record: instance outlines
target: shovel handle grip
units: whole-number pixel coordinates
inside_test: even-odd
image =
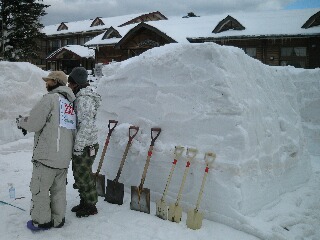
[[[161,132],[161,128],[151,128],[151,137],[152,141],[151,142],[151,146],[154,146],[154,144],[156,140],[160,134]],[[153,135],[154,132],[158,132],[157,133],[154,137]]]
[[[130,143],[137,134],[139,130],[139,127],[135,126],[130,126],[129,129],[129,141]],[[132,130],[133,132],[135,129],[135,131],[132,135]]]
[[[118,123],[118,121],[114,120],[109,120],[108,127],[109,131],[108,136],[110,136],[113,130],[114,130]],[[111,125],[111,124],[114,124],[112,128]]]
[[[206,164],[208,167],[212,167],[213,163],[216,158],[216,154],[213,152],[206,152],[204,158],[204,160]]]

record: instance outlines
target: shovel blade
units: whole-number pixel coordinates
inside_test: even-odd
[[[105,195],[105,175],[97,174],[99,175],[92,174],[92,175],[95,180],[96,184],[96,188],[98,196],[100,196],[104,197]]]
[[[187,214],[187,219],[186,223],[188,228],[195,230],[200,229],[202,225],[203,215],[203,213],[196,210],[197,209],[191,209],[193,210],[189,210]]]
[[[138,211],[143,212],[150,214],[150,189],[144,188],[141,189],[141,191],[138,187],[134,186],[131,186],[131,198],[130,209]]]
[[[114,181],[109,179],[107,179],[107,184],[105,197],[105,201],[106,201],[112,204],[116,204],[121,205],[123,204],[124,192],[124,184],[119,182]]]
[[[168,218],[168,207],[165,201],[160,199],[156,203],[156,216],[164,220],[167,220]]]
[[[179,205],[177,205],[174,203],[169,206],[168,215],[168,220],[172,221],[173,222],[179,223],[181,221],[182,215],[182,207]]]

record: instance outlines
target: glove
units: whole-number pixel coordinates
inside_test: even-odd
[[[22,130],[23,135],[25,136],[27,134],[27,130],[23,129],[20,125],[20,124],[24,118],[23,118],[20,114],[18,118],[16,118],[16,120],[17,128]]]
[[[16,118],[16,122],[18,129],[21,129],[20,124],[22,122],[22,118],[23,118],[20,114],[18,118]]]

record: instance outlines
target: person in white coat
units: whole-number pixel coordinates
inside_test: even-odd
[[[75,105],[75,111],[77,115],[77,128],[74,146],[72,166],[75,183],[78,189],[80,197],[80,204],[72,208],[71,211],[76,213],[76,217],[86,217],[97,214],[98,212],[96,205],[98,198],[94,177],[92,177],[92,166],[99,148],[98,139],[98,130],[96,124],[96,117],[98,109],[101,103],[101,97],[95,90],[95,88],[91,87],[87,80],[88,75],[86,69],[82,67],[75,67],[69,75],[68,80],[68,85],[73,91],[76,96]]]
[[[34,228],[45,229],[52,227],[62,227],[65,221],[66,203],[66,183],[68,167],[72,159],[72,155],[74,140],[74,130],[76,126],[76,116],[73,107],[73,103],[75,96],[71,90],[66,86],[67,82],[67,77],[65,73],[61,71],[51,71],[47,77],[43,77],[48,91],[36,105],[32,109],[29,116],[25,117],[21,117],[17,119],[17,126],[29,132],[35,132],[34,139],[33,155],[32,157],[33,169],[30,187],[32,195],[32,201],[30,213],[32,219],[30,223]]]

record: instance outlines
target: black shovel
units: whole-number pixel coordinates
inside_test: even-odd
[[[119,121],[113,120],[109,120],[109,122],[108,126],[109,130],[104,146],[101,157],[99,163],[96,173],[92,173],[96,183],[96,187],[98,195],[99,196],[105,196],[105,175],[99,174],[104,160],[105,155],[109,142],[111,135],[118,122]],[[114,124],[112,128],[111,125],[111,124]]]
[[[144,188],[143,187],[144,182],[146,177],[147,170],[150,162],[155,141],[160,134],[161,130],[161,128],[151,128],[151,138],[152,140],[150,145],[146,162],[140,184],[138,187],[134,186],[131,186],[131,198],[130,209],[133,210],[144,212],[150,214],[150,189]],[[153,137],[153,132],[157,132],[157,136]]]
[[[124,190],[124,184],[118,181],[120,177],[129,149],[131,147],[133,138],[136,136],[139,130],[139,127],[131,126],[129,128],[129,139],[122,158],[116,177],[114,180],[107,179],[107,185],[106,190],[105,201],[109,202],[109,203],[121,205],[123,204]],[[136,132],[132,134],[131,130],[135,130]]]

